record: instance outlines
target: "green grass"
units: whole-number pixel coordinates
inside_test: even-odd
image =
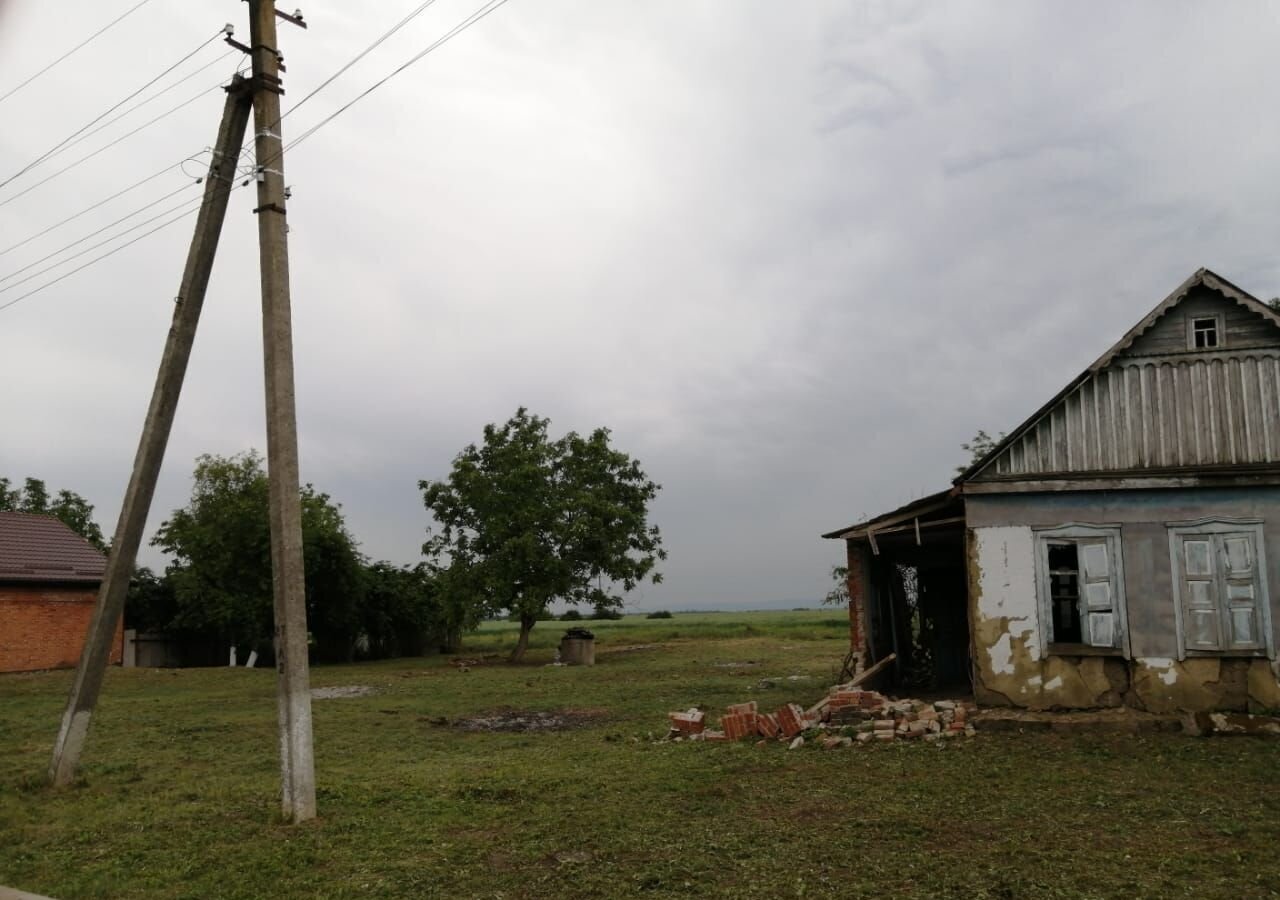
[[[40,780],[70,678],[68,672],[0,677],[0,883],[61,898],[651,897],[1267,897],[1280,891],[1280,743],[1260,739],[992,734],[945,745],[904,744],[825,752],[809,747],[651,743],[634,737],[663,730],[667,710],[756,699],[767,705],[815,700],[843,656],[848,626],[838,613],[693,614],[589,623],[599,636],[598,665],[591,669],[544,666],[565,623],[539,623],[528,666],[480,665],[461,672],[444,657],[316,668],[315,685],[371,684],[378,694],[314,703],[320,820],[297,828],[277,820],[273,673],[260,670],[111,670],[77,787],[51,792]],[[572,731],[530,734],[466,733],[432,722],[507,709],[597,711],[589,726]],[[468,641],[465,656],[501,653],[515,641],[512,627],[492,623]],[[762,677],[778,686],[754,690]]]

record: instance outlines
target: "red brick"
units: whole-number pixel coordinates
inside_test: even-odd
[[[787,737],[792,737],[798,734],[807,727],[804,709],[793,703],[780,708],[776,714],[778,722],[783,734]]]
[[[777,738],[781,731],[779,723],[776,715],[770,714],[761,714],[756,717],[757,731],[763,736],[769,738]]]
[[[744,714],[746,713],[753,714],[757,713],[758,705],[756,701],[749,701],[749,702],[730,705],[726,711],[730,714]]]
[[[78,663],[96,600],[96,588],[62,588],[32,585],[0,587],[0,672],[14,672],[73,667]],[[113,664],[120,664],[123,652],[123,623],[118,623],[109,660]]]
[[[745,712],[727,714],[721,718],[721,726],[729,740],[739,740],[745,737],[757,735],[757,714]]]
[[[705,714],[699,711],[690,713],[670,713],[671,726],[683,734],[695,734],[703,732],[705,727]]]

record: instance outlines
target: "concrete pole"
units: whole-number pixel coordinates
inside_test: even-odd
[[[246,130],[250,106],[246,82],[237,76],[230,87],[212,157],[204,192],[166,343],[111,547],[106,570],[57,737],[48,774],[53,785],[68,785],[73,779],[104,677],[115,632],[121,614],[178,402],[210,275]]]
[[[302,534],[286,218],[283,145],[280,133],[280,98],[279,61],[274,0],[249,0],[254,97],[260,256],[263,318],[270,516],[279,730],[282,777],[282,812],[287,819],[297,823],[313,818],[316,812]]]

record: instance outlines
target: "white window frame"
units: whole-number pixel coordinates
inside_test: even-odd
[[[1177,635],[1178,658],[1196,657],[1245,658],[1265,656],[1270,659],[1276,658],[1271,622],[1263,523],[1261,518],[1208,517],[1196,520],[1166,523],[1169,537],[1170,565]],[[1182,560],[1182,542],[1185,537],[1201,535],[1210,536],[1228,533],[1249,533],[1253,536],[1256,568],[1258,572],[1258,626],[1262,634],[1262,649],[1245,649],[1199,650],[1187,648],[1182,593],[1183,569]]]
[[[1224,327],[1224,319],[1220,312],[1200,315],[1188,314],[1186,320],[1187,346],[1189,350],[1202,352],[1220,350],[1225,348],[1226,338]],[[1195,341],[1195,323],[1199,321],[1213,319],[1215,326],[1216,344],[1212,347],[1197,347]]]
[[[1089,643],[1086,633],[1084,645],[1067,645],[1084,647],[1088,653],[1103,655],[1120,655],[1126,658],[1131,657],[1125,593],[1121,526],[1117,524],[1099,524],[1071,522],[1063,525],[1033,528],[1037,600],[1041,644],[1045,654],[1073,655],[1071,651],[1055,651],[1054,646],[1063,646],[1066,642],[1054,641],[1052,631],[1053,615],[1049,575],[1048,548],[1051,543],[1074,542],[1102,542],[1106,544],[1110,560],[1110,578],[1116,634],[1114,644],[1109,646],[1095,646]],[[1087,628],[1086,610],[1081,610],[1082,631]]]

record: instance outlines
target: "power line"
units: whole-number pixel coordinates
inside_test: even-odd
[[[407,14],[399,21],[294,104],[277,119],[275,126],[330,85],[362,59],[433,5],[437,0],[425,0],[420,5]],[[242,149],[242,154],[250,153],[253,143],[252,138]],[[251,163],[248,174],[254,171]]]
[[[49,159],[52,155],[71,141],[131,100],[194,56],[225,32],[220,29],[214,35],[202,42],[193,50],[136,90],[58,143],[14,174],[0,182],[1,189],[27,172]]]
[[[5,206],[96,156],[144,130],[154,124],[179,111],[212,91],[221,89],[221,85],[205,90],[101,147],[84,156],[67,166],[5,199],[0,201],[0,207]]]
[[[200,184],[203,178],[185,185],[145,205],[134,210],[111,223],[89,233],[49,254],[7,274],[0,277],[0,283],[7,281],[19,274],[58,256],[76,246],[122,223],[180,193]],[[54,268],[76,257],[73,256],[50,268]],[[129,233],[127,229],[120,234]],[[169,214],[170,210],[160,215]],[[8,289],[0,289],[1,292]]]
[[[174,164],[168,165],[154,173],[96,202],[74,214],[15,244],[0,250],[1,257],[81,217],[163,175],[195,158],[193,156]]]
[[[0,103],[7,99],[58,65],[83,48],[137,10],[152,0],[142,0],[135,5],[74,47],[16,86],[0,96]]]
[[[186,211],[154,228],[107,252],[19,296],[0,305],[1,312],[32,296],[104,260],[150,236],[198,212],[203,206],[205,201],[203,199],[197,207]],[[232,191],[239,189],[233,186]]]
[[[281,153],[298,145],[336,118],[392,79],[406,70],[439,47],[504,5],[509,0],[490,0],[434,42],[416,54],[403,64],[369,87],[332,113],[305,131],[279,152]],[[275,160],[269,160],[258,165],[266,165]]]
[[[291,106],[280,118],[277,123],[294,112],[328,86],[362,59],[430,7],[437,0],[426,0],[398,22],[296,103]]]
[[[25,277],[5,287],[0,287],[0,293],[5,293],[21,285],[61,267],[69,262],[106,245],[129,233],[137,230],[184,207],[190,206],[192,202],[200,203],[201,198],[197,198],[193,201],[185,201],[153,217],[128,228],[61,261]],[[4,280],[12,276],[6,276]]]
[[[86,132],[45,157],[45,162],[63,153],[72,147],[127,117],[135,112],[190,80],[199,74],[220,63],[238,52],[233,49],[180,79],[167,87],[136,104],[115,117]],[[222,86],[224,81],[219,82],[201,92],[200,96]]]
[[[318,122],[289,144],[290,148],[304,141],[361,100],[447,42],[505,4],[509,0],[490,0],[441,37],[420,51],[404,63],[328,116]],[[22,301],[111,256],[197,212],[203,204],[203,200],[198,206],[181,213],[173,218],[111,250],[19,296],[0,305],[0,311],[5,310]],[[0,288],[0,294],[63,265],[71,260],[111,242],[126,234],[160,218],[182,207],[180,206],[145,221],[48,268],[6,288]],[[247,182],[232,187],[232,192],[245,186]],[[308,99],[326,85],[321,85],[304,100]],[[259,165],[270,164],[273,159]],[[103,147],[93,155],[107,148]]]

